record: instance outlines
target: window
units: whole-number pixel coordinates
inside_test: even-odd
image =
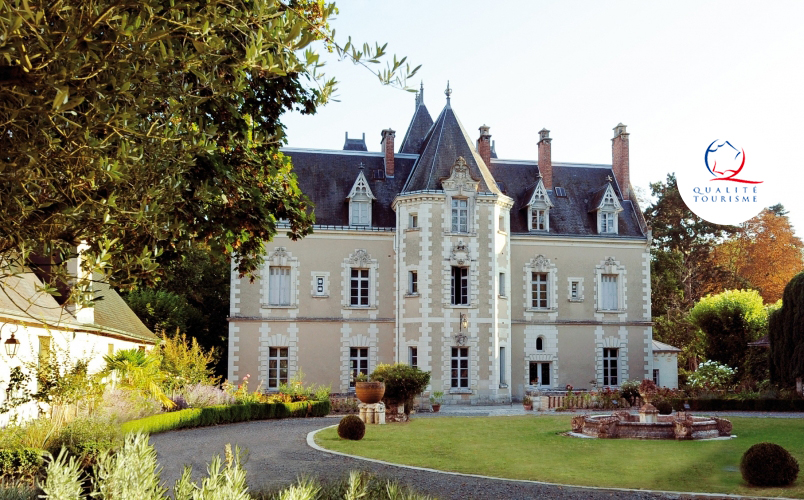
[[[325,276],[322,275],[314,277],[314,291],[313,295],[322,296],[326,295],[326,290],[325,286],[326,280]]]
[[[532,212],[532,217],[531,226],[532,230],[536,230],[541,231],[547,230],[547,224],[546,226],[547,218],[547,210],[534,209]]]
[[[538,337],[536,341],[536,347],[537,351],[543,351],[544,349],[544,341],[543,337]]]
[[[350,387],[355,387],[355,379],[360,373],[369,375],[368,358],[368,348],[364,347],[352,347],[350,350]]]
[[[350,305],[354,307],[369,307],[369,269],[351,269],[351,296]]]
[[[138,350],[141,352],[145,352],[146,351],[146,347],[144,346],[138,346]]]
[[[468,347],[452,347],[451,368],[451,387],[460,389],[469,387],[469,368]]]
[[[414,213],[409,215],[409,228],[418,228],[418,215]]]
[[[363,226],[370,225],[370,215],[371,203],[368,201],[352,201],[352,216],[351,225],[356,226]]]
[[[499,230],[504,232],[508,231],[507,230],[505,223],[505,217],[501,215],[498,220]]]
[[[271,266],[269,270],[269,305],[278,306],[290,306],[290,267],[283,267]]]
[[[604,310],[615,311],[619,309],[618,290],[618,285],[617,281],[618,275],[614,274],[603,274],[601,277],[601,309]]]
[[[452,232],[459,232],[464,233],[468,232],[468,199],[452,199]]]
[[[600,222],[600,233],[617,233],[616,227],[615,218],[617,214],[612,212],[603,212],[599,212]]]
[[[409,271],[408,289],[408,293],[412,295],[418,294],[418,282],[417,271]]]
[[[529,364],[529,378],[530,385],[542,387],[549,387],[551,384],[551,362],[539,362],[531,361]]]
[[[548,273],[537,272],[533,272],[531,281],[532,301],[531,307],[535,309],[547,309],[549,304],[548,297]]]
[[[501,386],[507,386],[506,371],[506,362],[505,347],[501,346],[499,349],[500,353],[499,357],[500,359],[500,369],[499,378]]]
[[[499,274],[499,294],[502,298],[506,296],[506,284],[505,273],[501,272]]]
[[[618,381],[617,369],[618,367],[618,349],[614,348],[603,348],[603,386],[618,386]]]
[[[660,386],[660,370],[658,369],[653,369],[653,379],[654,383],[658,386]]]
[[[269,347],[268,370],[268,389],[278,389],[281,384],[287,384],[288,380],[288,347]]]
[[[579,281],[571,281],[570,284],[570,300],[579,300],[580,298],[580,285]]]
[[[408,348],[408,363],[411,367],[415,367],[418,368],[418,351],[417,347],[412,347],[412,346]]]
[[[451,303],[454,305],[469,305],[468,295],[469,297],[468,268],[453,266],[452,268],[451,281],[451,294],[452,299]]]
[[[109,343],[107,347],[107,355],[111,357],[114,355],[114,344]]]

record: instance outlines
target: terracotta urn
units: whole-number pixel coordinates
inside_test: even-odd
[[[432,411],[435,412],[439,412],[441,405],[436,403],[434,403],[430,406],[432,406]]]
[[[381,401],[385,391],[385,387],[383,382],[355,382],[355,392],[357,397],[362,403],[369,404],[375,404]]]
[[[525,411],[532,411],[533,409],[533,405],[531,404],[527,404],[529,405],[523,405]]]

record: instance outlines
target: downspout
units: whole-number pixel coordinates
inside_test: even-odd
[[[394,237],[394,248],[396,263],[396,267],[395,271],[397,277],[396,282],[397,284],[395,292],[396,302],[395,327],[396,331],[395,360],[396,364],[400,362],[401,318],[400,319],[401,303],[401,299],[400,295],[402,287],[400,271],[400,264],[401,266],[399,249],[400,241],[400,215],[395,202],[392,207],[395,209],[396,225],[396,229]]]

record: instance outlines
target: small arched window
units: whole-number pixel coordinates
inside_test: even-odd
[[[543,351],[544,349],[543,342],[544,344],[543,337],[538,337],[536,341],[536,347],[537,351]]]

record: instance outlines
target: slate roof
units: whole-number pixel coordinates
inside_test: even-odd
[[[653,352],[681,352],[681,349],[664,343],[653,340],[652,342]]]
[[[607,184],[607,176],[613,176],[611,166],[553,163],[553,186],[564,187],[568,197],[556,197],[553,189],[547,192],[554,207],[550,209],[550,235],[598,236],[596,214],[587,212],[593,196]],[[539,179],[539,171],[537,162],[520,160],[491,160],[491,173],[498,182],[503,182],[506,187],[506,195],[516,200],[510,218],[510,232],[515,233],[528,233],[527,204]],[[617,235],[606,235],[606,237],[643,237],[632,201],[623,201],[617,185],[613,185],[623,209],[619,214]]]
[[[400,153],[418,154],[425,138],[428,132],[433,125],[433,121],[424,103],[417,100],[419,103],[416,108],[413,118],[410,123],[399,149]]]
[[[6,293],[0,294],[0,315],[22,321],[39,321],[73,330],[104,332],[153,344],[158,339],[142,322],[128,306],[119,294],[106,284],[94,282],[96,300],[94,306],[94,324],[79,323],[74,315],[58,303],[52,295],[37,290],[43,283],[34,272],[25,272],[2,279],[2,284]]]
[[[510,227],[512,233],[528,233],[527,204],[538,180],[539,169],[536,161],[498,159],[493,144],[491,165],[486,165],[476,151],[475,141],[468,136],[448,101],[434,123],[423,104],[423,89],[416,99],[415,112],[395,159],[395,177],[384,177],[384,158],[382,153],[359,150],[342,151],[284,148],[282,152],[291,156],[301,189],[314,203],[317,226],[349,226],[349,206],[347,197],[357,177],[361,162],[372,192],[378,199],[372,203],[372,228],[395,228],[396,216],[390,205],[399,193],[426,190],[442,190],[441,179],[447,177],[458,156],[464,157],[473,177],[480,181],[479,192],[504,193],[515,201],[511,212]],[[607,176],[614,177],[611,165],[553,163],[553,185],[566,189],[567,197],[557,197],[551,189],[548,194],[554,206],[550,211],[550,232],[546,235],[598,236],[596,213],[588,213],[589,206],[608,183]],[[607,238],[645,238],[635,202],[624,201],[616,179],[612,183],[623,209],[619,214],[617,235],[600,235]],[[414,147],[420,137],[421,142],[418,151]]]
[[[384,158],[381,153],[369,152],[320,151],[286,148],[281,150],[292,159],[294,171],[298,178],[300,189],[313,201],[317,225],[349,226],[349,200],[346,199],[360,171],[359,165],[363,162],[365,176],[376,199],[372,204],[372,227],[394,228],[396,224],[395,213],[391,207],[393,200],[400,191],[411,170],[416,159],[414,155],[395,155],[395,176],[389,179],[384,176]],[[383,173],[380,179],[377,179],[379,171]]]
[[[451,169],[458,157],[463,157],[473,178],[481,182],[477,189],[481,192],[500,194],[500,192],[491,173],[477,152],[473,141],[469,136],[455,114],[448,102],[426,136],[421,150],[420,157],[403,190],[407,192],[426,190],[442,190],[441,179],[449,177]]]

